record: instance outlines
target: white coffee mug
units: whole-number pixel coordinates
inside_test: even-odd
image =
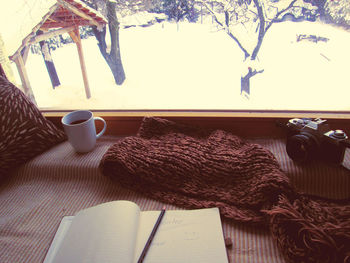
[[[87,110],[79,110],[68,113],[64,116],[61,121],[69,142],[76,151],[82,153],[91,151],[95,147],[96,141],[99,137],[103,135],[105,131],[107,126],[105,120],[99,117],[94,117],[92,112]],[[96,135],[95,120],[103,121],[104,125],[103,130]]]

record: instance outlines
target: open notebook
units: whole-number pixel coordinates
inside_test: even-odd
[[[61,262],[96,262],[100,263],[109,262],[133,263],[137,261],[148,238],[159,215],[160,211],[141,211],[135,203],[128,201],[114,201],[92,207],[78,212],[76,216],[64,217],[59,227],[45,259],[44,263]],[[167,210],[144,260],[145,263],[184,263],[189,262],[194,263],[198,262],[205,263],[213,262],[217,263],[228,262],[219,212],[216,208],[193,210]]]

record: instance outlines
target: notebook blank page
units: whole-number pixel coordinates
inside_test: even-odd
[[[188,210],[170,210],[166,212],[144,260],[144,263],[187,263],[210,263],[214,262],[219,263],[228,263],[227,258],[219,212],[218,208],[208,208],[210,209]],[[141,213],[140,218],[140,224],[134,261],[136,262],[159,215],[160,211],[146,211]]]
[[[134,251],[137,228],[138,228],[139,208],[133,203],[126,201],[117,201],[96,206],[79,212],[75,217],[64,239],[62,245],[59,249],[53,262],[82,262],[86,263],[107,262],[121,262],[125,263],[132,262]]]

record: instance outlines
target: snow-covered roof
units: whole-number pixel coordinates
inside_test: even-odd
[[[25,46],[35,34],[38,29],[46,29],[62,27],[66,27],[69,25],[85,25],[90,24],[101,25],[107,23],[107,20],[102,15],[79,0],[23,0],[19,1],[6,1],[5,8],[1,8],[0,13],[0,33],[5,44],[8,54],[12,55]]]

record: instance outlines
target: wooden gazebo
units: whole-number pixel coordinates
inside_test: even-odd
[[[79,0],[57,0],[48,8],[47,13],[43,16],[41,20],[22,41],[22,42],[18,49],[9,58],[16,63],[17,68],[21,79],[24,92],[35,102],[32,90],[25,67],[25,64],[30,45],[34,44],[57,35],[68,33],[76,44],[79,56],[82,73],[85,89],[86,97],[90,99],[91,95],[86,70],[84,58],[79,31],[79,26],[86,26],[93,25],[99,27],[103,27],[107,22],[106,18],[102,16],[99,12],[89,7]],[[36,34],[39,30],[45,32],[41,34]]]

